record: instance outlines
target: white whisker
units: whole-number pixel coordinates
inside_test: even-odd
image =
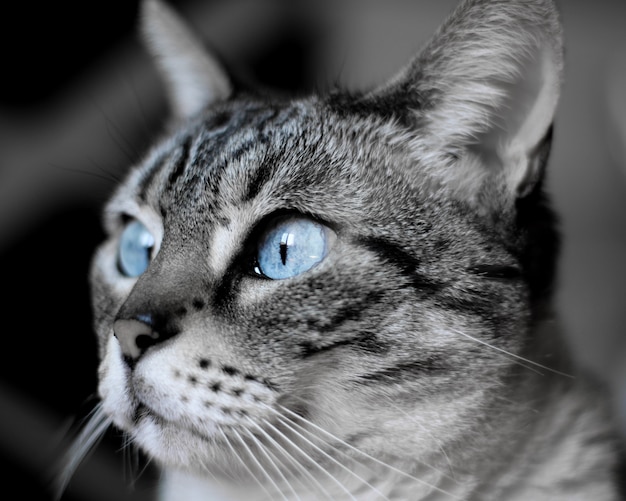
[[[135,473],[138,469],[139,458],[135,448],[133,448],[127,434],[124,434],[124,438],[122,448],[123,468],[125,479],[131,486],[135,480]],[[135,452],[133,455],[133,450]]]
[[[288,501],[288,498],[284,494],[281,489],[276,483],[265,467],[261,463],[242,438],[240,434],[235,429],[234,431],[237,438],[241,443],[257,466],[284,500]],[[258,448],[267,458],[286,484],[293,490],[273,461],[265,451],[263,444],[251,433],[247,432]]]
[[[215,462],[208,464],[202,461],[202,465],[205,471],[215,480],[219,482],[224,486],[226,482],[231,483],[237,480],[237,476],[233,474],[232,470],[224,467],[224,465]]]
[[[346,471],[351,475],[385,499],[389,501],[387,497],[374,486],[336,459],[322,449],[296,430],[294,427],[302,429],[302,427],[298,425],[291,420],[277,413],[281,422],[300,438],[311,446],[320,453],[342,469]],[[291,424],[295,425],[291,426]]]
[[[211,479],[214,484],[223,491],[226,492],[229,488],[236,480],[234,476],[229,472],[225,472],[223,468],[219,465],[213,464],[208,464],[204,461],[199,461],[201,466],[203,470]],[[217,467],[218,473],[214,471]]]
[[[273,498],[270,493],[267,489],[262,481],[256,476],[252,470],[247,464],[246,462],[236,450],[232,444],[228,437],[224,432],[220,430],[222,436],[228,446],[235,457],[242,465],[251,477],[261,488],[267,495],[269,500]]]
[[[306,453],[282,432],[275,427],[273,427],[276,433],[282,437],[288,442],[292,444],[298,451],[302,453],[305,458],[319,470],[323,474],[332,480],[340,488],[352,499],[356,501],[354,497],[340,481],[336,478],[328,471]],[[264,419],[265,424],[268,425],[270,424]],[[282,414],[277,413],[281,418]],[[272,411],[277,412],[273,408]]]
[[[329,436],[334,441],[350,449],[369,460],[388,467],[390,466],[361,451],[343,440],[333,435],[325,429],[320,428],[320,427],[283,407],[283,409],[289,412],[298,418],[306,422],[313,427]],[[458,481],[455,480],[454,476],[438,468],[416,458],[415,461],[439,474],[458,485]],[[341,454],[353,460],[355,460],[352,456],[341,450],[328,441],[324,441],[327,445],[334,448]],[[318,439],[323,441],[321,437],[315,435],[310,431],[291,420],[291,421],[303,431]],[[439,444],[439,447],[450,466],[451,463],[449,458],[441,446]],[[393,402],[388,402],[408,417],[410,416],[399,407],[393,404]],[[363,463],[359,463],[363,466],[373,472],[373,470]],[[421,424],[413,421],[426,431],[427,431]],[[291,396],[295,398],[300,398],[296,396]]]
[[[376,458],[364,452],[335,436],[331,433],[319,426],[308,420],[306,420],[294,412],[283,406],[280,406],[282,410],[300,420],[304,421],[309,425],[353,451],[362,456],[378,464],[407,478],[455,499],[462,499],[457,496],[440,488],[399,469]],[[294,425],[298,426],[292,419],[291,421]],[[279,414],[277,410],[271,409],[274,412]],[[447,477],[453,480],[451,477]]]
[[[78,467],[99,442],[101,441],[106,431],[112,423],[111,419],[104,411],[101,404],[98,404],[91,413],[84,427],[65,453],[60,474],[57,478],[56,487],[57,498],[61,497]]]
[[[542,373],[524,364],[528,364],[568,378],[575,379],[573,375],[556,370],[547,366],[520,356],[498,347],[474,337],[457,329],[450,329],[450,331],[467,338],[471,340],[517,360],[520,365],[541,375]]]
[[[138,470],[136,474],[136,479],[139,480],[142,476],[148,469],[149,468],[151,463],[152,463],[152,458],[148,457],[146,460],[144,465],[139,469]],[[138,459],[136,464],[139,466],[139,453],[137,449],[134,449],[137,451],[135,452],[137,459]]]
[[[251,424],[255,426],[276,449],[282,453],[285,457],[297,470],[311,481],[314,488],[318,489],[323,492],[325,496],[332,500],[332,496],[326,491],[321,483],[289,452],[283,447],[260,426],[251,419],[248,418]],[[286,437],[272,424],[264,420],[265,425],[276,433],[279,434],[310,461],[312,461],[299,447]],[[304,486],[299,477],[295,476],[299,481],[300,484]]]

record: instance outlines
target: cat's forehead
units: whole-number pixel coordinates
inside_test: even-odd
[[[165,219],[174,212],[179,219],[189,220],[204,216],[209,221],[224,223],[232,209],[250,205],[253,218],[261,217],[272,211],[287,208],[307,213],[315,212],[342,213],[344,218],[361,207],[359,200],[367,197],[376,184],[371,181],[378,176],[387,177],[397,148],[391,145],[392,126],[385,128],[368,121],[335,113],[313,98],[284,102],[265,103],[249,100],[224,103],[182,127],[155,148],[138,171],[126,183],[124,199],[130,197],[139,205],[147,205]]]

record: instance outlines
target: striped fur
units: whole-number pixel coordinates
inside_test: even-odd
[[[557,13],[550,0],[465,0],[418,56],[388,84],[357,96],[340,91],[290,100],[235,94],[218,64],[202,51],[177,15],[160,2],[149,0],[143,4],[143,29],[168,83],[175,116],[171,129],[130,173],[104,210],[108,237],[95,255],[91,274],[95,323],[101,354],[98,422],[115,424],[164,469],[161,499],[204,499],[217,489],[226,499],[551,500],[615,500],[616,444],[602,392],[570,365],[551,305],[559,243],[556,220],[543,189],[562,72],[562,37]],[[283,217],[304,218],[328,227],[329,255],[310,270],[286,280],[269,280],[254,274],[255,253],[266,230]],[[117,256],[120,234],[131,220],[140,220],[155,238],[148,269],[135,279],[121,274]]]

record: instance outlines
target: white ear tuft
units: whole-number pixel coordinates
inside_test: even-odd
[[[507,90],[506,98],[497,113],[495,126],[485,138],[486,146],[491,142],[495,147],[496,158],[507,171],[507,181],[509,190],[523,197],[531,190],[541,175],[542,163],[537,153],[553,122],[560,92],[561,78],[561,53],[555,53],[551,46],[538,46],[535,52],[525,61],[520,61],[520,75]]]
[[[211,103],[227,99],[232,92],[230,82],[220,63],[209,55],[202,43],[180,17],[168,6],[158,0],[144,0],[142,4],[141,21],[142,34],[148,50],[152,54],[165,81],[171,108],[176,118],[187,118],[196,114]]]

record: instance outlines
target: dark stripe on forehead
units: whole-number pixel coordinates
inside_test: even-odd
[[[190,165],[199,172],[205,172],[209,167],[213,175],[218,174],[230,164],[235,164],[260,142],[258,136],[250,137],[247,133],[250,126],[254,127],[260,116],[258,111],[244,109],[237,113],[233,112],[223,111],[205,121],[197,150]]]
[[[257,197],[263,187],[271,178],[273,170],[268,163],[262,162],[252,174],[248,183],[246,192],[243,198],[242,202],[248,202]]]
[[[168,187],[172,187],[176,183],[177,179],[181,176],[184,171],[189,159],[192,140],[189,136],[183,143],[181,147],[177,152],[177,156],[174,162],[174,166],[170,173],[168,177]]]
[[[284,152],[282,148],[287,138],[293,131],[289,131],[288,123],[298,115],[298,110],[294,108],[263,108],[244,110],[236,116],[231,117],[230,130],[225,133],[220,143],[214,143],[213,148],[214,154],[221,154],[220,161],[223,165],[216,165],[213,171],[221,171],[230,165],[242,167],[248,174],[243,186],[242,202],[247,202],[255,198],[270,179],[275,171],[274,166]],[[273,146],[274,153],[269,153],[270,144],[274,138],[278,139]],[[245,165],[241,165],[247,157],[250,161]],[[204,161],[208,160],[210,156],[204,155]]]
[[[167,180],[168,187],[173,186],[178,178],[182,175],[189,160],[189,155],[191,148],[191,139],[189,136],[185,141],[182,146],[178,151],[178,156],[175,161],[174,166]]]
[[[229,136],[228,130],[217,132],[205,131],[197,141],[198,146],[190,163],[191,168],[196,172],[206,172],[206,168],[213,165],[219,153],[223,151]]]
[[[244,156],[257,146],[259,142],[257,138],[249,139],[241,143],[242,144],[235,145],[233,149],[228,151],[227,159],[226,159],[228,163],[235,164],[241,161]]]
[[[272,138],[277,138],[279,135],[282,139],[275,144],[271,153],[266,150],[259,156],[256,169],[250,176],[247,185],[247,189],[243,197],[242,201],[247,202],[256,198],[261,191],[264,185],[271,180],[276,170],[275,168],[282,159],[287,156],[286,145],[289,144],[288,138],[298,133],[297,130],[289,130],[289,123],[298,118],[299,112],[297,108],[289,108],[282,110],[276,110],[271,115],[266,117],[258,124],[259,139],[260,144],[268,144]]]
[[[415,122],[419,112],[424,108],[423,103],[429,102],[424,93],[416,93],[410,88],[412,82],[400,82],[389,92],[379,93],[375,96],[367,95],[360,93],[351,93],[342,91],[330,93],[325,100],[330,109],[341,116],[358,115],[370,121],[374,115],[387,120],[391,120],[411,129],[415,128]]]
[[[137,187],[137,194],[138,198],[141,202],[146,203],[147,201],[147,195],[148,187],[151,185],[156,173],[160,171],[166,164],[170,157],[169,151],[168,153],[162,154],[145,172],[144,176],[140,181]]]
[[[244,202],[255,198],[271,178],[277,164],[285,153],[285,142],[300,129],[294,124],[300,114],[299,108],[278,104],[274,107],[243,100],[237,109],[229,109],[230,104],[210,115],[200,124],[193,125],[187,137],[180,136],[177,140],[181,144],[164,154],[160,161],[154,164],[140,186],[141,195],[144,199],[156,176],[163,181],[159,202],[161,214],[165,216],[171,206],[179,208],[181,203],[192,211],[199,210],[205,214],[214,213],[220,207],[220,190],[223,185],[224,175],[228,176],[228,186],[237,188],[240,199]],[[228,199],[232,199],[235,193],[230,192]]]
[[[142,202],[146,202],[147,192],[158,172],[173,162],[175,163],[172,173],[170,175],[170,182],[174,172],[180,174],[188,160],[189,156],[189,152],[191,145],[191,138],[187,137],[181,146],[173,150],[168,151],[163,154],[150,166],[142,180],[140,182],[137,189],[139,198]]]

